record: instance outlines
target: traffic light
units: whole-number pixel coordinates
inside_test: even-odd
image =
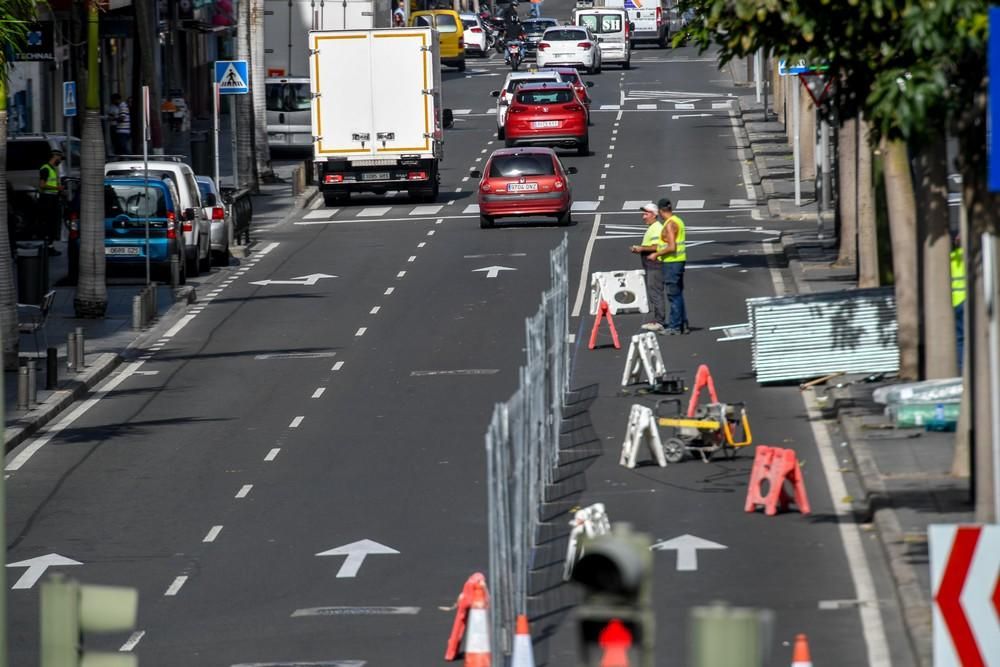
[[[612,532],[583,542],[583,554],[574,567],[572,579],[583,586],[584,598],[576,612],[580,643],[580,667],[653,667],[654,619],[651,607],[652,570],[651,541],[647,535],[632,532],[626,524],[616,524]]]
[[[41,644],[40,667],[137,667],[138,659],[133,653],[87,651],[83,646],[83,632],[119,632],[133,629],[136,623],[138,600],[138,590],[128,587],[84,585],[58,574],[52,574],[41,586],[40,628]]]

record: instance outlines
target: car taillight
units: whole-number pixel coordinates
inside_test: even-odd
[[[481,28],[475,27],[474,27],[470,29],[470,32],[476,34],[480,34],[483,32]]]
[[[166,236],[166,238],[171,240],[176,239],[176,231],[174,225],[168,225]]]
[[[577,48],[589,49],[592,47],[592,43],[588,41],[584,42],[581,42],[577,44]]]
[[[480,184],[480,190],[483,192],[492,192],[493,188],[491,184],[488,181],[484,180]]]
[[[571,103],[561,107],[566,111],[574,113],[583,111],[583,107],[575,103]]]
[[[225,211],[223,207],[218,207],[212,207],[212,220],[224,220],[225,216]]]
[[[512,105],[509,111],[510,114],[515,114],[522,113],[526,112],[526,107],[518,105]]]
[[[553,187],[557,190],[562,190],[564,186],[564,184],[562,180],[558,180],[554,181]]]
[[[193,223],[190,221],[184,221],[182,224],[182,228],[184,232],[189,232],[193,231]]]
[[[414,172],[408,172],[407,177],[408,180],[427,180],[427,172],[423,171],[416,171]]]
[[[460,49],[465,47],[465,45],[464,38],[459,38],[458,45],[458,46]]]
[[[500,102],[503,103],[507,103],[508,97],[507,92],[503,91],[501,94],[500,98]]]
[[[538,51],[543,51],[551,46],[549,44],[545,42],[540,42],[537,46]]]
[[[339,174],[328,174],[324,176],[324,183],[330,184],[331,183],[341,183],[344,179],[343,175]]]
[[[655,20],[658,28],[662,23],[662,8],[658,6],[655,9]]]

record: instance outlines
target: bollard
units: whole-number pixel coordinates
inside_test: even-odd
[[[180,280],[180,265],[177,255],[172,255],[170,262],[170,270],[171,286],[174,290],[178,287]]]
[[[37,405],[37,367],[35,359],[29,359],[27,362],[28,376],[28,388],[27,386],[28,402],[29,406]]]
[[[142,299],[141,295],[136,295],[133,297],[132,308],[132,326],[133,330],[141,330],[143,326],[142,309]]]
[[[71,372],[75,372],[77,367],[76,355],[77,351],[76,344],[76,334],[71,332],[67,335],[67,369]]]
[[[76,354],[78,371],[82,371],[86,367],[85,356],[85,336],[83,327],[75,327],[77,352]]]
[[[28,371],[27,366],[23,364],[19,366],[18,372],[17,395],[17,403],[16,408],[19,410],[28,410]]]
[[[150,291],[151,305],[149,317],[151,322],[156,320],[158,315],[158,286],[156,282],[152,282],[149,287]]]
[[[46,365],[46,390],[57,390],[58,382],[58,371],[57,364],[58,362],[57,349],[53,347],[47,348]]]

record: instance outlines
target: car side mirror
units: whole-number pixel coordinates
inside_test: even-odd
[[[586,83],[586,87],[591,88],[594,86],[594,82],[592,81],[588,81],[584,83]]]
[[[567,174],[576,174],[579,172],[578,171],[577,167],[573,166],[568,166],[565,170]]]
[[[482,174],[481,170],[473,169],[469,172],[470,177],[475,178],[481,178]]]
[[[454,123],[454,117],[453,110],[449,109],[444,109],[442,115],[442,123],[444,128],[451,128]]]
[[[500,96],[500,92],[499,90],[495,90],[490,93],[492,97],[498,97]]]

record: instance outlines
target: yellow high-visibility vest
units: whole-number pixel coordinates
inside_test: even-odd
[[[660,238],[663,226],[662,220],[657,219],[657,220],[648,226],[644,235],[641,245],[647,247],[656,247],[660,245]]]
[[[961,247],[951,250],[950,257],[950,268],[952,299],[952,304],[955,308],[965,302],[966,296],[966,277],[963,251]]]
[[[59,189],[59,181],[58,170],[47,162],[42,165],[41,169],[46,170],[47,174],[45,183],[41,191],[46,194],[57,194]]]
[[[676,238],[676,251],[668,255],[659,257],[661,262],[686,262],[686,231],[685,224],[679,216],[673,215],[663,224],[664,230],[671,221],[676,223],[678,228]],[[658,244],[660,249],[664,248],[666,244],[662,242]]]

